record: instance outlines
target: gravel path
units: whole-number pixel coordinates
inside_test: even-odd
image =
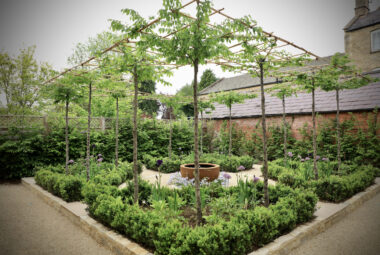
[[[292,255],[302,255],[306,254],[311,255],[376,255],[380,254],[380,194],[378,194],[373,198],[366,202],[353,212],[333,226],[291,252]]]
[[[82,254],[101,255],[112,255],[113,253],[101,246],[78,227],[72,223],[65,217],[52,208],[35,195],[31,193],[24,187],[20,184],[0,184],[0,254],[15,255],[38,255],[67,255],[72,254],[78,255]]]

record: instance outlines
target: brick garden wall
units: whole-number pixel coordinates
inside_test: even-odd
[[[312,119],[311,115],[288,115],[286,118],[287,122],[291,124],[291,128],[293,136],[297,139],[301,139],[301,135],[299,129],[303,127],[306,122],[311,129],[312,127]],[[248,118],[232,119],[232,122],[236,124],[239,129],[241,129],[248,134],[255,129],[257,124],[259,123],[258,127],[261,131],[261,117],[256,118]],[[373,112],[356,112],[352,113],[357,120],[357,128],[361,128],[365,130],[368,128],[367,121],[370,115],[373,116]],[[330,119],[335,119],[336,115],[335,113],[326,113],[322,114],[317,114],[317,130],[318,128],[318,124],[322,123]],[[282,116],[272,116],[267,118],[267,126],[274,125],[282,125]],[[227,121],[227,119],[216,119],[218,120],[213,120],[216,130],[219,131],[223,121]],[[349,113],[345,112],[340,114],[340,123],[351,118],[351,114]],[[377,121],[378,125],[377,134],[380,135],[380,113],[377,116]],[[371,119],[374,117],[370,117]]]

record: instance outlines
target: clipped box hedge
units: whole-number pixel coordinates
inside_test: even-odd
[[[46,190],[68,202],[77,201],[81,200],[82,197],[81,192],[83,184],[82,180],[78,177],[64,174],[54,173],[48,170],[39,170],[35,175],[35,179],[36,183]]]
[[[290,163],[291,167],[285,167],[282,165],[283,160],[278,160],[268,163],[268,173],[269,177],[276,180],[280,183],[287,185],[293,188],[304,188],[313,189],[320,199],[333,202],[341,202],[364,190],[375,182],[374,181],[377,174],[378,169],[370,165],[366,166],[362,166],[342,164],[341,171],[342,175],[336,175],[332,174],[328,176],[322,176],[317,180],[312,179],[306,180],[297,167],[301,163]],[[328,164],[320,164],[321,171],[325,170],[326,166],[336,167],[335,161]]]
[[[269,190],[272,204],[267,208],[258,206],[253,209],[238,209],[227,218],[214,214],[205,217],[205,225],[192,227],[179,217],[172,217],[168,208],[161,210],[151,210],[129,202],[131,193],[128,187],[124,190],[118,190],[111,186],[89,183],[83,190],[84,201],[88,204],[91,216],[110,227],[148,248],[153,249],[155,254],[217,254],[238,254],[243,254],[252,251],[253,247],[260,247],[292,229],[298,224],[310,220],[314,212],[318,197],[311,190],[297,189],[293,190],[289,187],[282,185],[271,186]],[[149,185],[145,182],[141,182],[140,190],[142,199],[148,197],[150,192]],[[220,196],[233,192],[233,189],[225,189],[218,191]],[[182,192],[192,193],[191,188]],[[257,189],[262,190],[262,184]]]

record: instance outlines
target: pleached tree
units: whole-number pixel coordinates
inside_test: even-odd
[[[51,90],[51,96],[53,99],[55,104],[61,103],[65,103],[65,173],[69,175],[69,167],[68,169],[69,161],[69,116],[68,118],[69,110],[69,104],[73,102],[78,102],[82,97],[83,91],[79,84],[76,83],[77,77],[68,74],[49,86]]]
[[[321,74],[323,77],[324,82],[321,84],[321,88],[326,91],[335,91],[336,99],[336,140],[337,150],[338,172],[340,171],[341,159],[340,119],[340,91],[344,89],[352,89],[367,85],[370,82],[374,80],[367,76],[362,76],[360,71],[356,68],[348,57],[349,56],[339,53],[335,53],[331,58],[330,64],[325,68],[322,69]]]
[[[284,160],[285,166],[287,163],[287,159],[288,155],[287,150],[287,136],[288,136],[287,132],[288,126],[286,120],[286,98],[291,96],[296,95],[297,89],[290,83],[288,83],[292,81],[291,79],[289,80],[284,80],[270,88],[265,91],[269,92],[272,96],[278,97],[277,98],[281,99],[282,103],[282,110],[283,132],[283,144],[284,156]]]
[[[257,95],[256,94],[248,93],[242,93],[231,91],[227,91],[229,92],[221,92],[214,94],[211,95],[211,100],[220,104],[224,105],[228,108],[229,112],[229,145],[228,154],[230,158],[232,154],[232,125],[231,120],[232,116],[231,112],[232,110],[232,106],[235,104],[239,104],[243,103],[246,99],[251,99],[257,97]]]
[[[152,81],[170,85],[162,79],[163,76],[172,74],[166,68],[157,64],[161,62],[160,56],[150,53],[149,50],[152,44],[147,40],[147,36],[140,32],[144,30],[145,33],[153,32],[154,26],[147,26],[151,20],[147,20],[140,16],[136,11],[129,9],[123,9],[122,12],[128,16],[132,24],[123,24],[121,21],[113,20],[111,24],[113,30],[121,32],[125,38],[139,40],[135,43],[129,44],[127,39],[124,43],[119,43],[118,47],[119,55],[110,57],[106,56],[104,57],[104,61],[108,61],[112,66],[116,67],[115,71],[127,76],[130,77],[131,82],[127,82],[127,86],[132,83],[133,89],[133,132],[133,169],[134,191],[134,203],[138,203],[138,147],[137,132],[138,124],[137,120],[138,100],[139,88],[143,82]]]
[[[260,81],[261,113],[262,118],[261,122],[262,128],[263,154],[263,162],[262,171],[264,178],[264,205],[269,207],[268,178],[267,132],[266,117],[266,109],[264,87],[264,77],[273,76],[273,72],[282,67],[294,65],[299,65],[305,59],[305,55],[302,55],[295,57],[286,51],[275,49],[279,47],[278,41],[278,37],[273,36],[263,31],[250,16],[246,16],[240,19],[230,19],[225,22],[223,26],[227,33],[234,32],[232,37],[235,41],[236,45],[240,45],[241,49],[233,54],[229,55],[228,62],[234,64],[224,65],[225,69],[237,72],[247,72],[254,77],[259,77]]]
[[[159,26],[160,32],[173,35],[165,38],[157,36],[153,38],[154,43],[156,48],[166,57],[166,61],[180,65],[191,65],[193,68],[193,95],[194,117],[194,153],[195,175],[195,189],[197,220],[197,224],[201,224],[202,220],[202,212],[200,196],[199,163],[199,152],[198,117],[199,113],[198,102],[198,77],[199,65],[205,64],[208,60],[227,53],[228,49],[224,43],[226,39],[221,30],[208,25],[212,11],[212,4],[210,0],[200,1],[196,1],[196,16],[194,20],[187,15],[182,15],[179,11],[183,6],[180,0],[163,0],[163,8],[159,12]]]

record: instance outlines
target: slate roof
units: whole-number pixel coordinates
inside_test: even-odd
[[[380,8],[378,8],[378,9],[372,12],[369,12],[367,15],[363,16],[357,16],[352,19],[346,26],[344,29],[347,32],[349,32],[373,25],[378,24],[380,23]]]
[[[376,82],[358,89],[344,90],[340,91],[340,110],[343,112],[365,110],[372,110],[376,107],[380,107],[380,82]],[[298,96],[293,96],[286,99],[286,114],[311,114],[311,93],[299,93]],[[234,104],[232,107],[232,117],[236,118],[257,117],[261,116],[261,101],[260,96],[258,98],[246,100],[243,104]],[[315,95],[316,103],[316,112],[324,113],[336,111],[336,104],[335,91],[325,92],[326,91],[317,90]],[[267,94],[266,97],[266,115],[282,115],[282,101],[276,97],[272,97]],[[224,118],[228,118],[229,112],[227,107],[219,104],[215,104],[215,110],[205,116],[205,118],[219,119]]]
[[[205,95],[210,93],[214,93],[222,91],[236,90],[240,89],[253,87],[260,86],[260,77],[252,77],[249,73],[229,78],[223,78],[217,81],[199,92],[199,95]],[[296,70],[300,71],[309,68],[313,66],[318,66],[326,64],[329,64],[331,56],[320,58],[316,60],[308,62],[305,66],[297,67],[286,67],[279,70],[285,71]],[[267,77],[269,78],[264,78],[264,85],[272,84],[277,82],[276,78],[272,77]]]

